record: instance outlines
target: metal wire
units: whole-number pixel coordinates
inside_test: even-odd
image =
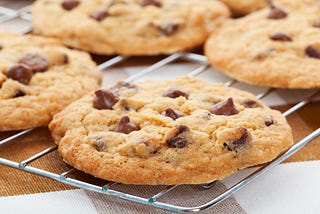
[[[320,136],[320,127],[293,146],[287,151],[273,161],[265,165],[234,185],[218,196],[201,205],[193,207],[186,207],[160,202],[158,200],[168,194],[179,185],[169,186],[156,194],[148,198],[141,197],[125,193],[111,189],[112,185],[113,186],[118,184],[114,182],[109,182],[103,186],[99,186],[75,179],[69,177],[78,170],[73,168],[65,172],[59,174],[29,166],[28,164],[56,150],[57,146],[55,145],[48,148],[19,163],[4,158],[0,158],[0,164],[31,173],[42,176],[70,185],[84,189],[112,196],[172,211],[181,212],[195,212],[203,210],[216,205],[244,187],[283,161],[299,150],[308,143]],[[207,70],[208,64],[206,57],[202,55],[191,53],[185,53],[181,52],[169,56],[165,58],[136,74],[131,76],[124,81],[129,82],[134,81],[171,63],[179,59],[191,62],[201,63],[199,67],[188,73],[189,76],[196,76]],[[23,19],[29,19],[28,13],[29,5],[17,11],[11,9],[0,7],[0,23],[6,21],[19,17]],[[282,114],[286,117],[297,111],[312,101],[320,92],[320,90],[291,108]],[[98,69],[103,70],[122,62],[128,59],[128,57],[117,56],[99,65]],[[0,141],[0,146],[30,132],[35,129],[27,129]],[[276,89],[270,88],[262,93],[257,95],[258,100],[267,96]],[[199,187],[206,189],[214,187],[215,182],[208,184],[200,185]],[[237,82],[236,80],[231,80],[224,83],[228,87]]]

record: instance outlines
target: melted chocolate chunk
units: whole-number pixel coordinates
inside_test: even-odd
[[[271,118],[265,121],[265,125],[269,127],[270,126],[273,124],[274,124],[275,121]]]
[[[6,75],[9,78],[17,81],[23,84],[27,85],[30,81],[33,75],[33,73],[29,67],[23,64],[19,64],[14,66],[13,66],[7,70]]]
[[[241,134],[240,138],[237,139],[227,143],[225,142],[223,145],[228,148],[229,151],[238,151],[236,150],[242,146],[246,145],[249,141],[249,135],[247,129],[246,129],[242,127],[240,127],[239,132],[240,130]]]
[[[128,116],[125,116],[121,118],[114,131],[116,132],[125,133],[123,134],[128,134],[133,131],[137,131],[140,130],[140,126],[139,125],[132,122],[130,122],[130,120]]]
[[[120,103],[123,110],[128,111],[131,109],[129,105],[125,100],[121,100]]]
[[[292,39],[287,33],[283,32],[275,32],[270,35],[270,39],[274,40],[275,41],[292,41]]]
[[[93,138],[94,142],[94,146],[96,150],[100,152],[105,151],[107,147],[104,142],[102,138],[103,137],[95,137]]]
[[[167,142],[169,147],[172,148],[182,148],[186,147],[188,141],[186,141],[188,140],[182,137],[173,137],[167,140]]]
[[[287,10],[286,12],[283,8],[282,8],[275,5],[274,4],[271,0],[268,1],[268,2],[270,9],[270,11],[267,17],[269,19],[282,19],[288,16]]]
[[[244,107],[249,108],[254,108],[261,107],[261,105],[255,101],[253,100],[245,100],[242,104]]]
[[[161,7],[161,1],[157,0],[140,0],[140,4],[142,7],[149,6]]]
[[[14,98],[21,97],[26,95],[25,92],[21,91],[22,90],[17,90],[14,96],[12,97]]]
[[[94,107],[95,108],[100,110],[103,109],[112,109],[113,106],[119,101],[119,97],[113,92],[109,90],[104,90],[100,89],[100,90],[95,91],[95,95],[93,103]]]
[[[176,120],[178,118],[183,116],[184,115],[180,112],[171,108],[167,108],[162,114],[173,119],[174,120]]]
[[[187,100],[189,96],[189,95],[186,91],[180,88],[171,88],[167,90],[163,95],[163,96],[172,98],[176,98],[180,96],[182,96],[186,98]]]
[[[309,57],[314,58],[320,59],[320,48],[318,49],[314,47],[311,45],[310,45],[306,47],[305,52]]]
[[[183,125],[178,125],[177,128],[178,128],[176,134],[178,135],[183,133],[189,130],[189,128],[187,126]]]
[[[133,84],[121,81],[120,82],[116,82],[118,83],[110,88],[113,90],[118,89],[125,87],[123,88],[136,88],[137,86]]]
[[[29,53],[22,57],[19,62],[28,66],[34,73],[39,72],[43,72],[47,70],[49,66],[49,63],[47,59],[42,56],[38,54],[33,53]]]
[[[183,148],[187,146],[188,142],[188,136],[187,136],[189,129],[187,126],[183,125],[178,125],[173,129],[173,133],[172,133],[170,138],[167,140],[166,141],[169,147],[172,148]]]
[[[78,6],[80,3],[80,1],[76,0],[64,0],[61,4],[62,7],[66,10],[71,10]]]
[[[158,29],[163,35],[168,36],[169,36],[175,33],[179,28],[179,24],[171,21],[168,21],[164,23],[159,26],[158,25]]]
[[[4,49],[3,48],[2,44],[1,46],[0,44],[0,50]]]
[[[105,8],[104,7],[100,7],[102,8],[99,8],[94,11],[90,14],[90,17],[98,21],[101,21],[106,18],[109,14]]]
[[[220,102],[214,105],[211,109],[211,113],[218,115],[222,115],[229,116],[233,115],[238,114],[238,112],[234,105],[233,100],[231,97],[226,100]]]

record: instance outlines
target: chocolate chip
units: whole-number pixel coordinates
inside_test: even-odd
[[[211,109],[211,113],[218,115],[222,115],[229,116],[237,114],[238,112],[234,105],[233,100],[231,97],[226,100],[220,102],[214,105]]]
[[[270,125],[274,124],[274,120],[271,118],[265,121],[265,125],[269,127]]]
[[[182,148],[186,147],[187,143],[187,139],[180,137],[173,137],[168,140],[167,141],[169,147],[172,148]]]
[[[120,103],[123,110],[128,111],[131,109],[129,105],[125,100],[121,100],[121,103]]]
[[[12,97],[14,98],[21,97],[26,95],[25,92],[21,91],[22,90],[17,90],[14,96]]]
[[[270,35],[270,39],[274,40],[275,41],[292,41],[292,39],[287,33],[283,32],[275,32]]]
[[[98,21],[101,21],[106,18],[109,14],[105,8],[103,7],[101,7],[97,9],[90,14],[90,17]]]
[[[35,53],[28,53],[21,58],[19,62],[28,66],[34,73],[39,72],[43,72],[47,70],[49,66],[49,63],[47,59],[40,55]]]
[[[238,134],[240,134],[240,138],[237,139],[230,142],[225,142],[223,145],[228,148],[229,151],[237,151],[238,148],[242,146],[243,146],[248,143],[250,138],[248,133],[247,129],[243,127],[239,127],[237,130]]]
[[[3,48],[2,44],[1,46],[0,44],[0,50],[4,49]]]
[[[180,96],[182,96],[186,98],[187,100],[189,96],[188,92],[187,92],[184,90],[180,88],[174,87],[176,88],[171,88],[166,91],[163,95],[163,96],[172,98],[176,98]]]
[[[7,73],[6,71],[6,76],[11,79],[15,80],[23,84],[27,85],[30,81],[32,77],[33,73],[29,67],[23,64],[17,64],[19,65],[15,65],[8,69]]]
[[[139,125],[132,122],[130,122],[130,120],[128,116],[125,116],[121,118],[114,131],[116,132],[125,133],[123,134],[128,134],[133,131],[137,131],[140,130],[140,126]]]
[[[306,47],[305,52],[309,57],[314,58],[320,59],[320,48],[316,48],[311,45],[310,45]]]
[[[187,126],[183,125],[179,125],[177,126],[178,130],[177,128],[177,134],[181,134],[189,130],[189,128]]]
[[[313,27],[320,28],[320,18],[318,18],[314,24]]]
[[[242,105],[247,108],[253,108],[262,107],[260,104],[253,100],[244,100],[246,101],[242,102]]]
[[[170,148],[183,148],[187,146],[190,136],[188,136],[189,130],[190,130],[187,126],[183,125],[179,125],[175,127],[174,128],[171,132],[169,136],[170,136],[168,140],[166,140],[167,143]]]
[[[178,30],[180,25],[178,23],[171,21],[167,21],[158,26],[158,30],[164,35],[167,36],[169,36],[173,34]]]
[[[103,109],[112,109],[113,106],[119,101],[119,97],[113,92],[109,90],[104,90],[100,89],[100,90],[95,91],[95,95],[93,103],[94,107],[95,108],[100,110]]]
[[[117,84],[111,87],[112,90],[119,89],[124,87],[125,88],[136,88],[137,86],[133,84],[121,81],[117,82]]]
[[[66,10],[71,10],[78,6],[80,3],[80,1],[76,0],[64,0],[61,4],[62,7]]]
[[[275,5],[274,4],[271,0],[270,0],[268,1],[267,1],[269,5],[270,9],[270,11],[267,17],[269,19],[282,19],[286,17],[287,17],[288,13],[282,8]]]
[[[176,119],[183,116],[183,114],[179,111],[175,110],[171,108],[168,108],[161,114],[164,115],[173,119],[173,120],[177,120]]]
[[[100,137],[95,137],[93,138],[94,142],[94,146],[96,150],[100,152],[105,151],[107,147],[104,142],[102,138]]]
[[[140,5],[144,7],[146,6],[150,6],[161,7],[161,2],[158,0],[140,0]]]

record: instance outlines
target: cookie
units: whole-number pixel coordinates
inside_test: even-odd
[[[101,78],[101,73],[96,69],[95,64],[87,53],[68,49],[64,47],[57,40],[44,38],[32,35],[27,35],[23,36],[16,33],[5,31],[0,31],[0,117],[0,131],[17,130],[48,125],[54,114],[76,99],[79,98],[90,91],[98,88]]]
[[[35,2],[32,10],[33,20],[33,28],[35,33],[43,35],[57,38],[63,41],[66,45],[99,54],[144,55],[148,55],[167,54],[192,48],[202,44],[205,40],[210,32],[219,25],[223,20],[229,16],[229,9],[222,3],[215,0],[186,0],[182,1],[172,0],[62,0],[39,0]]]
[[[253,84],[283,88],[320,88],[320,73],[319,69],[320,63],[320,9],[318,1],[314,0],[299,1],[279,0],[269,5],[269,7],[258,11],[236,20],[232,20],[224,24],[218,31],[214,32],[208,40],[205,46],[205,53],[212,65],[234,78],[238,80]]]
[[[59,145],[58,150],[64,161],[78,169],[104,179],[127,184],[148,184],[152,185],[161,184],[192,184],[205,183],[224,178],[239,169],[271,161],[292,144],[291,130],[285,119],[280,112],[270,109],[250,94],[239,90],[225,87],[221,84],[209,83],[189,76],[172,80],[152,81],[139,82],[132,84],[121,82],[111,88],[98,90],[73,103],[55,116],[49,127],[55,142]]]
[[[236,16],[241,16],[245,15],[262,8],[266,6],[266,0],[241,0],[243,1],[235,0],[220,0],[224,3],[231,9],[232,13]]]

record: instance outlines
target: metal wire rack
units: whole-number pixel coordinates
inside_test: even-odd
[[[178,204],[171,204],[158,201],[160,198],[164,197],[175,189],[178,185],[164,187],[163,189],[152,196],[146,198],[116,190],[112,187],[118,183],[112,182],[108,182],[104,185],[100,186],[73,178],[72,176],[77,170],[73,168],[63,173],[57,173],[30,166],[29,164],[51,153],[57,149],[57,145],[51,146],[36,154],[20,162],[16,162],[11,160],[0,157],[0,164],[20,170],[42,176],[73,186],[107,195],[118,197],[123,199],[172,211],[181,212],[195,212],[207,209],[217,204],[226,199],[286,159],[302,148],[311,141],[320,136],[320,129],[319,127],[311,133],[273,161],[263,165],[255,171],[229,188],[226,191],[204,203],[193,207],[185,207]],[[188,73],[189,76],[196,76],[204,72],[208,72],[209,65],[205,56],[193,53],[180,52],[168,56],[137,73],[128,77],[123,81],[132,82],[176,61],[179,60],[196,63],[200,65],[195,69]],[[13,10],[8,8],[0,7],[0,23],[9,21],[18,17],[26,20],[30,20],[29,10],[30,5],[19,10]],[[312,101],[320,94],[320,90],[315,92],[286,111],[282,113],[286,117],[298,111]],[[103,70],[124,62],[130,57],[117,56],[104,62],[98,66],[98,69]],[[35,129],[27,129],[4,139],[0,141],[0,146],[20,137],[21,136],[33,131]],[[267,96],[273,91],[278,90],[273,88],[269,88],[255,96],[259,99],[261,99]],[[200,185],[204,189],[214,188],[216,182],[211,182],[213,183]],[[234,85],[237,81],[232,79],[224,83],[227,87]]]

